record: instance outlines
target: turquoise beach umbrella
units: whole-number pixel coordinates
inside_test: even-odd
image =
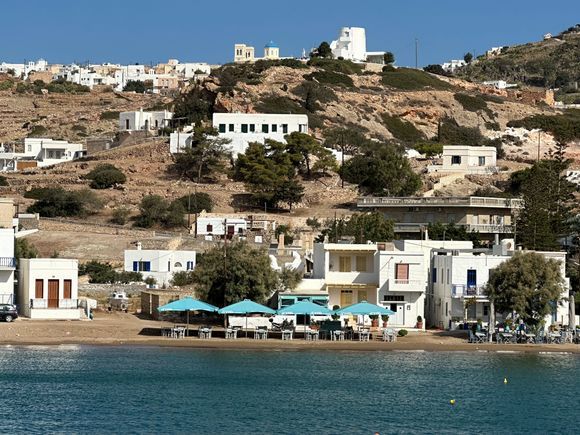
[[[198,311],[217,312],[219,308],[205,302],[194,299],[191,297],[185,297],[185,298],[174,301],[162,306],[157,308],[158,311],[163,312],[173,311],[176,312],[187,312],[187,332],[189,329],[189,311]]]
[[[275,310],[247,299],[227,306],[220,309],[218,311],[219,314],[244,314],[246,318],[246,338],[247,336],[247,314],[276,314]]]
[[[370,303],[366,301],[364,301],[336,310],[335,313],[339,315],[345,314],[360,315],[395,315],[395,312],[389,309]]]

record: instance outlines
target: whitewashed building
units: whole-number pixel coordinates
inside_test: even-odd
[[[280,60],[280,50],[278,45],[273,41],[269,41],[264,47],[264,55],[261,59],[255,56],[255,48],[246,44],[238,43],[234,45],[234,62],[239,63],[254,62],[258,60]]]
[[[334,58],[341,58],[355,62],[364,62],[371,61],[375,63],[384,63],[384,58],[383,57],[385,52],[371,52],[367,51],[366,36],[366,32],[364,28],[358,27],[344,27],[340,29],[338,39],[331,42],[330,47]]]
[[[218,130],[219,136],[230,140],[232,142],[227,145],[230,149],[234,157],[246,151],[249,143],[254,142],[264,143],[266,139],[270,139],[282,142],[285,142],[284,136],[293,132],[299,132],[308,134],[309,129],[307,115],[301,114],[270,114],[248,113],[214,113],[213,118],[213,127]]]
[[[79,320],[83,312],[78,303],[78,260],[57,258],[35,258],[31,259],[19,259],[18,303],[21,315],[34,319],[75,320]]]
[[[459,60],[455,59],[453,59],[448,62],[444,62],[441,66],[443,70],[449,73],[453,73],[457,70],[461,68],[466,65],[466,63],[463,59]]]
[[[167,126],[169,122],[173,117],[173,113],[167,110],[159,111],[143,111],[142,109],[138,111],[124,112],[119,113],[119,130],[122,131],[158,130]]]
[[[443,145],[442,164],[428,166],[428,172],[451,173],[480,174],[492,173],[497,172],[497,151],[495,147],[481,146]]]
[[[514,88],[518,86],[517,84],[510,84],[503,80],[495,80],[491,81],[485,81],[481,83],[485,86],[487,86],[492,87],[496,89],[501,90],[510,88]]]
[[[202,214],[197,218],[196,227],[196,234],[203,236],[216,236],[221,237],[227,235],[228,237],[244,235],[248,229],[248,223],[246,219],[234,217],[212,216],[207,216]]]
[[[447,329],[454,329],[465,320],[469,322],[475,322],[481,320],[485,326],[489,322],[490,308],[490,302],[484,290],[490,275],[494,269],[514,255],[514,239],[505,239],[491,251],[483,252],[471,249],[434,249],[432,257],[432,267],[429,286],[433,289],[430,293],[432,311],[429,316],[430,324]],[[547,326],[553,323],[568,324],[568,300],[563,300],[545,320]],[[566,284],[561,297],[568,298],[569,281],[565,276],[565,252],[538,252],[546,257],[561,261],[561,275]],[[502,321],[500,313],[496,315],[496,321]]]
[[[14,284],[16,267],[14,251],[14,229],[6,225],[4,228],[0,228],[0,304],[10,304],[14,303]]]
[[[80,144],[73,144],[66,141],[49,139],[50,138],[26,138],[24,141],[24,148],[23,152],[15,152],[3,146],[0,147],[0,171],[13,172],[29,167],[41,167],[53,165],[73,160],[81,157],[85,155],[84,145]]]
[[[164,250],[144,250],[140,248],[140,244],[138,244],[136,249],[124,251],[124,271],[140,272],[144,279],[150,277],[154,278],[159,286],[169,286],[175,272],[186,271],[190,271],[194,269],[196,264],[196,251]]]

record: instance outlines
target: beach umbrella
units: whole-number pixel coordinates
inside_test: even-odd
[[[320,305],[306,300],[304,300],[278,310],[276,314],[283,315],[331,315],[332,311],[326,307]],[[304,325],[304,334],[306,338],[306,322]]]
[[[189,329],[189,311],[196,311],[217,312],[219,308],[212,305],[202,301],[194,299],[191,297],[186,297],[181,299],[174,301],[162,306],[158,307],[157,310],[161,312],[166,312],[170,311],[177,312],[187,312],[187,332]]]
[[[570,292],[569,305],[569,328],[572,332],[574,335],[576,327],[575,320],[576,315],[575,310],[575,292]]]
[[[389,309],[370,303],[366,301],[363,301],[337,310],[336,309],[335,314],[341,315],[345,314],[358,315],[363,315],[363,324],[364,322],[364,315],[386,315],[390,316],[396,314],[395,312]]]
[[[493,342],[493,334],[495,330],[495,308],[494,301],[490,299],[490,310],[488,326],[488,338],[489,342]]]
[[[219,314],[244,314],[246,318],[246,338],[247,336],[247,314],[276,314],[275,310],[247,299],[227,306],[220,309],[218,311]]]

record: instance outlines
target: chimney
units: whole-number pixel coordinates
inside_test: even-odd
[[[141,242],[136,242],[136,248],[137,250],[141,250],[142,249],[142,245]]]

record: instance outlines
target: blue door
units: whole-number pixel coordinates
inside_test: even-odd
[[[477,280],[476,277],[476,270],[471,269],[473,270],[467,270],[467,287],[475,287],[476,285]]]

